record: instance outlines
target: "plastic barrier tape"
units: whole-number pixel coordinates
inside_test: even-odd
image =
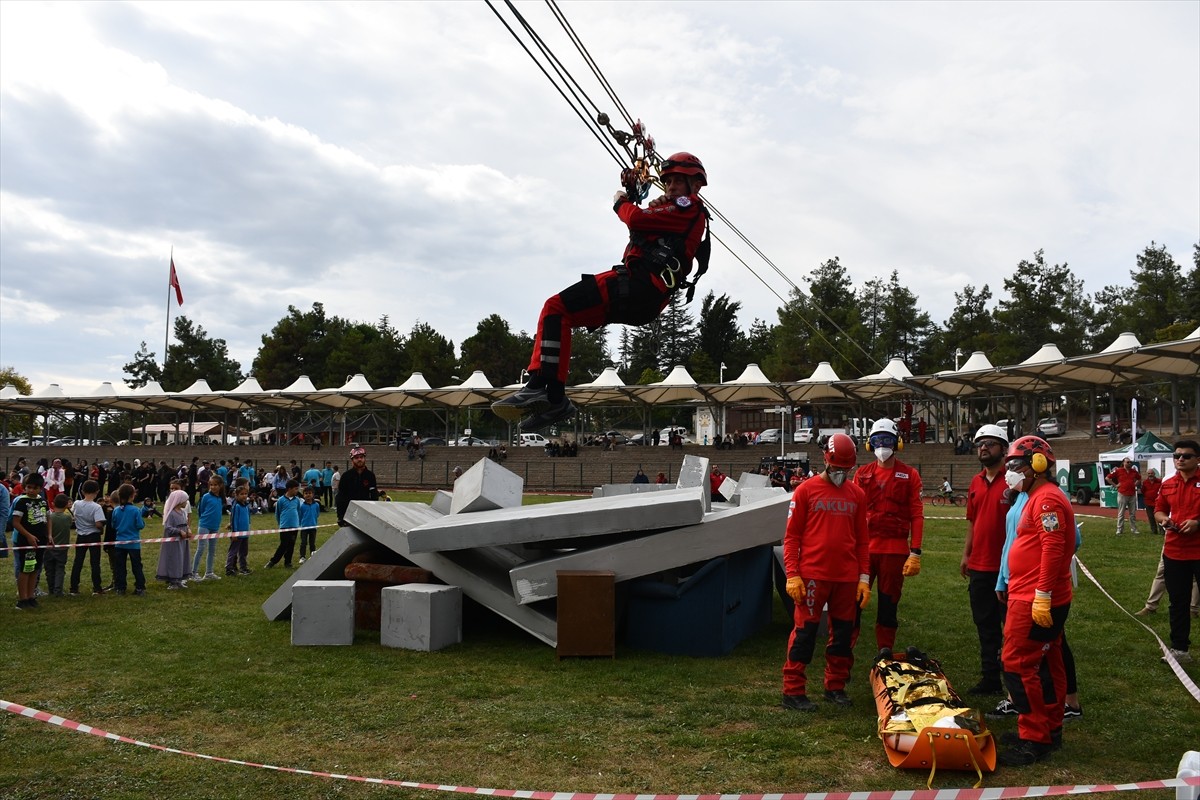
[[[117,540],[86,543],[72,543],[60,545],[14,546],[9,549],[16,551],[64,549],[80,547],[119,546],[128,543],[148,544],[180,541],[179,536],[162,538],[130,540]],[[269,529],[234,532],[230,531],[190,536],[188,541],[199,540],[255,536],[277,533],[288,531],[313,530],[320,528],[339,527],[336,523],[327,523],[321,525],[283,529]]]
[[[184,756],[281,772],[396,787],[503,797],[529,798],[533,800],[983,800],[1177,788],[1200,785],[1200,776],[1121,784],[1021,787],[998,787],[975,789],[901,790],[857,792],[813,792],[757,794],[712,794],[690,795],[668,794],[612,794],[480,788],[367,777],[262,764],[202,754],[153,744],[106,731],[42,711],[0,699],[0,709],[16,715],[102,738]]]

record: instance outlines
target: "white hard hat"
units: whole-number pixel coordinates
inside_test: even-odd
[[[896,424],[891,418],[881,418],[874,423],[870,432],[872,436],[878,433],[887,433],[899,439],[899,432]]]
[[[1003,442],[1007,445],[1009,442],[1007,431],[1003,427],[993,424],[985,424],[979,428],[974,438],[974,442],[978,443],[980,439],[987,438],[992,438],[997,439]]]

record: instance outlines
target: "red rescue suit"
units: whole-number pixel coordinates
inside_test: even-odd
[[[873,586],[877,583],[877,616],[875,630],[877,648],[894,648],[898,623],[897,611],[903,585],[903,567],[911,549],[920,549],[923,539],[924,508],[921,498],[922,482],[917,470],[894,458],[888,467],[876,460],[857,469],[853,481],[865,491],[868,508],[867,522],[870,538],[870,581]]]
[[[568,378],[572,328],[583,327],[593,330],[611,323],[643,326],[656,319],[668,302],[672,288],[663,277],[665,267],[655,261],[656,246],[675,241],[679,246],[672,248],[681,265],[677,280],[682,280],[690,268],[704,235],[705,225],[703,202],[697,194],[677,198],[672,202],[645,209],[625,199],[620,199],[613,209],[630,230],[630,242],[623,253],[623,265],[597,275],[582,275],[580,281],[547,300],[539,318],[529,370],[565,384]]]
[[[856,602],[859,577],[866,574],[869,560],[865,497],[861,489],[848,480],[839,488],[822,476],[804,482],[793,492],[783,544],[784,565],[787,578],[803,578],[806,592],[804,602],[795,604],[794,628],[790,636],[783,671],[783,694],[788,695],[806,695],[806,667],[812,661],[822,609],[828,603],[829,618],[824,687],[830,691],[844,689],[853,663],[853,633],[858,625],[859,609]]]
[[[1066,690],[1066,676],[1063,662],[1062,630],[1069,613],[1072,596],[1070,565],[1075,549],[1076,526],[1070,502],[1055,482],[1047,482],[1031,491],[1018,523],[1017,534],[1008,554],[1009,575],[1008,600],[1002,656],[1005,682],[1018,713],[1018,734],[1021,739],[1048,745],[1061,733]],[[1032,609],[1036,591],[1051,592],[1051,627],[1045,628],[1033,623]]]

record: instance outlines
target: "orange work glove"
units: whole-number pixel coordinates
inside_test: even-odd
[[[902,568],[902,575],[905,577],[913,577],[920,573],[920,566],[921,558],[920,554],[910,553]]]
[[[786,591],[796,604],[803,603],[806,596],[806,588],[804,579],[800,576],[788,578],[786,584]]]
[[[871,595],[868,575],[860,575],[857,590],[857,602],[860,608],[865,608],[869,602]]]
[[[1049,628],[1053,625],[1051,613],[1051,593],[1038,590],[1035,594],[1035,598],[1032,605],[1032,618],[1035,624],[1044,628]]]

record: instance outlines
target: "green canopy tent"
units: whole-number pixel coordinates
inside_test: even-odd
[[[1174,447],[1150,431],[1146,431],[1133,443],[1111,451],[1101,453],[1099,457],[1101,462],[1121,462],[1124,458],[1129,458],[1136,462],[1145,461],[1159,461],[1163,459],[1170,459]]]

